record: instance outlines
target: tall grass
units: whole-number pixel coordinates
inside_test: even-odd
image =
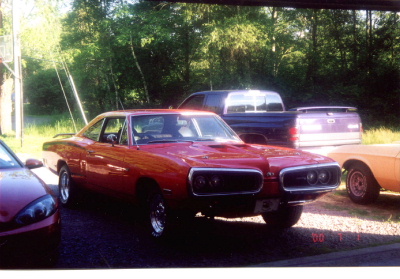
[[[400,144],[400,131],[397,129],[393,129],[382,127],[377,127],[379,128],[374,128],[364,131],[363,136],[363,144],[389,144],[398,141]]]
[[[58,118],[48,121],[44,121],[48,123],[34,125],[30,124],[25,125],[22,138],[17,139],[15,133],[11,133],[6,135],[0,135],[0,139],[2,139],[15,153],[22,154],[29,154],[30,158],[42,159],[42,146],[45,141],[53,140],[55,135],[63,133],[76,133],[72,120],[65,118]],[[76,125],[79,131],[84,125],[80,123]]]

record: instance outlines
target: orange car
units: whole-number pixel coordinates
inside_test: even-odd
[[[0,140],[0,267],[44,267],[53,265],[56,261],[58,256],[58,248],[60,241],[61,230],[60,223],[60,215],[58,207],[58,200],[48,186],[33,173],[29,169],[37,168],[43,166],[40,161],[33,159],[28,159],[25,165],[21,162],[13,152],[8,148],[4,142]]]
[[[340,165],[348,172],[346,182],[347,191],[351,200],[356,203],[363,204],[367,204],[376,201],[379,196],[381,188],[397,192],[400,192],[400,144],[378,144],[374,145],[353,145],[337,147],[330,152],[328,156],[339,162]]]
[[[130,201],[139,205],[146,218],[150,233],[157,238],[168,234],[175,222],[183,217],[194,216],[199,212],[206,216],[239,217],[261,215],[268,225],[278,227],[291,227],[300,219],[303,204],[314,200],[321,195],[337,188],[340,182],[341,170],[337,163],[329,158],[292,149],[267,146],[245,144],[221,118],[214,113],[182,110],[130,110],[104,113],[93,120],[84,128],[74,136],[43,143],[44,164],[51,170],[59,175],[60,201],[68,207],[79,201],[80,189],[85,188]]]

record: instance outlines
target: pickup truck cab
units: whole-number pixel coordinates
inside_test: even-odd
[[[302,149],[353,144],[361,144],[362,136],[362,124],[356,108],[352,107],[336,106],[303,107],[286,110],[281,97],[278,93],[271,91],[249,90],[223,90],[219,91],[207,91],[194,93],[184,100],[178,108],[211,111],[221,116],[224,121],[228,123],[244,142],[251,143],[281,146]]]

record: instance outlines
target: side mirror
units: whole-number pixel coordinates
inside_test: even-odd
[[[25,166],[29,169],[33,169],[43,167],[43,163],[39,160],[35,159],[27,159],[25,163]]]
[[[117,136],[115,134],[111,134],[107,136],[107,142],[112,144],[113,147],[116,142],[117,144]]]

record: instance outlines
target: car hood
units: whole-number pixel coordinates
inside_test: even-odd
[[[16,214],[31,202],[49,193],[49,190],[43,181],[42,181],[34,174],[30,170],[23,168],[19,168],[17,169],[4,169],[0,170],[0,223],[8,222],[12,220]]]
[[[153,152],[160,153],[171,156],[180,158],[192,167],[218,167],[241,168],[255,168],[261,170],[264,174],[271,172],[278,174],[282,168],[322,163],[333,162],[333,160],[324,156],[298,150],[286,148],[282,148],[270,146],[242,144],[238,143],[199,143],[195,142],[191,144],[187,143],[160,146],[154,149]]]

